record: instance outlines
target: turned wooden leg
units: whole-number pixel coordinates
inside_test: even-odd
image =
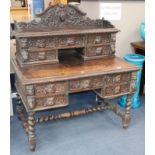
[[[132,94],[128,94],[130,95],[127,95],[127,101],[125,110],[125,114],[122,119],[123,123],[123,128],[126,128],[124,129],[128,128],[131,118],[130,116],[131,108],[131,104]]]
[[[35,151],[36,145],[35,130],[35,121],[34,114],[35,113],[31,112],[29,113],[28,114],[28,135],[29,147],[31,151]]]

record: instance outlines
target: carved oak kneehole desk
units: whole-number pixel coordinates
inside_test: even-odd
[[[50,7],[43,13],[33,20],[29,22],[21,22],[15,23],[16,53],[12,55],[12,62],[15,70],[16,76],[17,99],[18,101],[16,109],[17,109],[18,118],[22,121],[25,130],[28,136],[29,145],[31,150],[34,151],[36,146],[35,125],[38,123],[45,122],[51,120],[63,119],[103,110],[111,110],[122,118],[123,127],[127,128],[130,122],[131,100],[132,95],[135,91],[136,87],[136,73],[139,69],[139,68],[115,56],[115,44],[116,38],[115,36],[118,31],[111,23],[103,19],[101,20],[92,20],[77,8],[71,5],[56,5]],[[55,115],[43,116],[39,118],[35,118],[35,112],[64,107],[68,105],[69,103],[68,97],[70,93],[75,93],[89,90],[94,91],[103,102],[95,107],[78,110],[62,113]],[[117,106],[110,103],[109,99],[115,98],[122,95],[127,95],[127,102],[125,112],[121,111]],[[24,108],[27,113],[27,118],[24,113]]]

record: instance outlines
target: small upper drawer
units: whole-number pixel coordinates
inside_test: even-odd
[[[92,35],[88,35],[87,38],[87,45],[91,45],[89,46],[100,44],[109,44],[110,42],[110,34],[90,34]]]
[[[87,54],[84,54],[88,57],[97,56],[106,56],[110,55],[111,51],[111,49],[109,45],[104,45],[106,46],[94,46],[88,47],[86,48],[86,52],[85,53]]]
[[[65,36],[57,37],[56,40],[56,44],[57,48],[63,48],[76,47],[74,46],[79,47],[83,47],[84,45],[84,36],[79,35],[77,36]]]

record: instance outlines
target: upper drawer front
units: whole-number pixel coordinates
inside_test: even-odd
[[[57,52],[56,50],[44,51],[36,51],[38,50],[31,52],[26,51],[28,50],[21,50],[20,55],[20,59],[21,57],[22,62],[27,62],[25,63],[32,62],[41,62],[49,60],[53,61],[51,60],[57,60]]]
[[[106,56],[110,55],[111,51],[111,47],[109,45],[105,45],[103,46],[99,46],[87,47],[86,50],[86,55],[87,57],[98,56]]]
[[[87,35],[87,45],[93,46],[91,45],[105,44],[109,44],[111,40],[110,36],[111,38],[111,35],[107,33],[108,34],[95,34]]]
[[[69,92],[76,92],[88,90],[100,88],[103,86],[103,78],[101,77],[94,77],[90,78],[84,78],[76,80],[73,80],[69,81]]]
[[[85,37],[81,35],[71,36],[67,35],[69,36],[65,36],[57,37],[56,40],[56,47],[59,48],[70,48],[68,47],[73,48],[76,46],[77,47],[84,47],[85,45],[85,38],[84,40]]]
[[[32,49],[32,50],[37,48],[41,49],[39,48],[54,48],[55,46],[55,38],[53,37],[43,38],[43,37],[41,38],[25,38],[17,39],[18,45],[21,47],[19,48],[26,49]]]

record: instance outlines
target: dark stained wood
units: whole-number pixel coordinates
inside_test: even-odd
[[[22,79],[22,82],[26,84],[33,83],[43,82],[48,81],[57,81],[62,80],[79,78],[83,77],[92,76],[103,74],[114,73],[132,71],[137,71],[139,68],[132,64],[125,61],[120,58],[116,57],[112,57],[100,58],[102,59],[88,61],[84,63],[76,65],[62,64],[44,65],[29,67],[20,69],[19,66],[18,67],[14,54],[12,57],[12,61],[17,74],[18,74],[20,79]]]
[[[110,22],[103,19],[92,20],[92,19],[86,17],[85,14],[75,7],[70,5],[57,5],[55,6],[51,6],[36,18],[28,23],[22,22],[15,23],[16,31],[15,35],[16,39],[16,53],[12,53],[11,59],[16,75],[16,85],[18,96],[17,110],[19,119],[21,120],[28,137],[29,146],[31,151],[35,151],[36,145],[35,124],[48,121],[49,120],[54,120],[73,117],[103,110],[111,110],[116,114],[122,118],[123,127],[125,128],[129,127],[131,106],[131,98],[136,89],[136,73],[139,69],[138,67],[115,56],[115,48],[116,34],[118,31]],[[94,91],[103,101],[123,95],[127,95],[127,103],[125,112],[120,110],[117,105],[114,105],[109,102],[102,102],[102,104],[96,107],[88,108],[64,113],[56,115],[43,116],[39,118],[35,118],[35,113],[39,111],[47,110],[64,107],[69,104],[69,94],[89,90]],[[24,114],[24,107],[27,113],[27,118]]]

